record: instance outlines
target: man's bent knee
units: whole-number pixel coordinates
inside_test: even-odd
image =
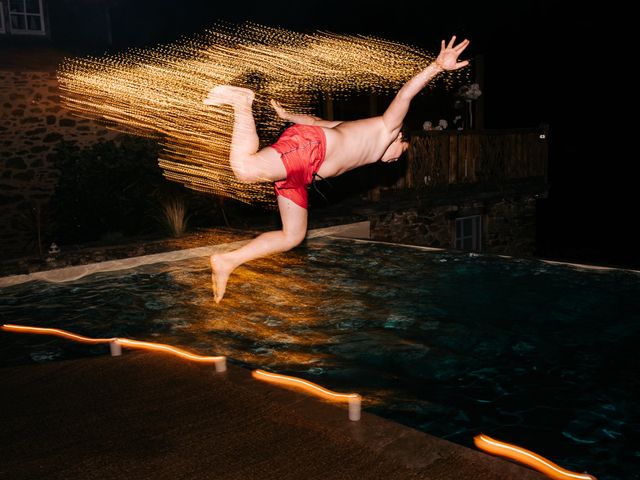
[[[235,166],[232,162],[231,166],[235,177],[238,182],[247,184],[256,183],[263,181],[260,177],[258,173],[248,165]]]
[[[239,170],[234,169],[234,175],[236,180],[241,183],[245,183],[249,184],[256,183],[260,181],[256,175],[248,172],[246,172]]]
[[[297,231],[293,232],[289,231],[283,231],[285,239],[285,244],[288,250],[289,250],[301,244],[304,239],[306,235],[306,231]]]
[[[264,182],[266,178],[263,178],[261,169],[256,163],[254,156],[247,156],[240,158],[232,158],[230,163],[236,180],[241,183],[253,183]]]

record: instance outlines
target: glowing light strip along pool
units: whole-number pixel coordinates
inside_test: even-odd
[[[329,400],[348,403],[349,405],[349,419],[356,421],[360,419],[361,399],[360,395],[353,393],[346,394],[334,392],[309,381],[295,377],[263,371],[258,369],[252,372],[252,376],[257,379],[276,384],[290,386],[300,388],[307,392]]]
[[[555,480],[598,480],[593,475],[576,473],[565,469],[557,465],[545,458],[533,452],[518,446],[493,439],[483,434],[474,437],[474,443],[480,449],[492,454],[503,456],[517,461],[537,470]]]
[[[61,329],[36,327],[5,324],[0,327],[2,330],[10,332],[58,336],[64,338],[83,343],[94,344],[104,343],[121,345],[126,347],[147,350],[160,351],[167,352],[172,354],[192,361],[204,363],[215,363],[217,372],[226,370],[226,356],[205,356],[194,354],[178,348],[163,344],[139,341],[123,338],[92,338],[79,335]]]

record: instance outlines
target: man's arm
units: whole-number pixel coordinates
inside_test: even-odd
[[[457,62],[458,57],[465,49],[470,42],[465,39],[454,47],[455,37],[454,35],[447,46],[442,39],[440,52],[436,60],[404,84],[395,97],[383,115],[383,120],[386,127],[390,130],[396,130],[401,128],[405,117],[408,111],[411,100],[429,83],[429,81],[439,73],[446,70],[455,70],[468,65],[468,61]]]
[[[307,125],[312,125],[329,128],[332,128],[341,123],[340,121],[334,121],[324,120],[318,117],[304,114],[296,114],[288,112],[276,101],[272,99],[270,102],[272,106],[280,118],[293,123]]]

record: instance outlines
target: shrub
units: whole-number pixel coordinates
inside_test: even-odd
[[[109,234],[137,235],[158,229],[152,214],[156,199],[156,194],[165,181],[157,164],[158,146],[155,141],[137,137],[123,137],[117,141],[99,142],[88,148],[82,149],[68,142],[62,142],[50,159],[59,171],[59,180],[51,203],[55,221],[55,239],[62,243],[76,243],[96,240]]]
[[[180,237],[186,232],[188,219],[187,214],[187,206],[183,196],[175,196],[165,199],[161,202],[162,212],[160,219],[161,222],[173,237]]]

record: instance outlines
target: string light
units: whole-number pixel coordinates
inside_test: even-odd
[[[594,476],[587,474],[582,474],[570,471],[563,468],[536,453],[530,451],[521,447],[494,439],[483,434],[474,437],[474,442],[477,447],[492,454],[506,457],[527,465],[556,480],[597,480]]]
[[[82,118],[100,119],[116,130],[158,139],[162,148],[158,163],[167,179],[181,183],[192,189],[233,198],[248,203],[274,205],[275,199],[271,183],[243,184],[235,179],[228,160],[234,113],[229,106],[205,106],[202,101],[213,86],[225,84],[247,87],[256,92],[253,111],[265,146],[273,142],[284,125],[269,105],[269,99],[277,99],[285,109],[298,113],[312,113],[319,97],[342,98],[354,93],[392,93],[434,59],[433,55],[411,46],[370,36],[344,35],[322,32],[306,34],[250,23],[239,26],[222,23],[201,35],[150,49],[132,49],[124,53],[104,56],[65,59],[58,72],[63,104]],[[464,72],[457,71],[438,77],[439,81],[450,87]]]
[[[1,330],[9,332],[48,335],[56,336],[88,344],[107,344],[116,343],[125,347],[166,352],[192,361],[204,363],[215,363],[217,371],[224,371],[226,368],[226,357],[222,356],[205,356],[194,354],[178,348],[163,344],[139,341],[123,338],[94,338],[82,336],[74,333],[59,329],[25,326],[9,324],[5,324],[0,327]]]
[[[326,399],[338,401],[347,402],[352,399],[358,398],[359,394],[347,394],[337,393],[327,389],[307,380],[285,375],[272,373],[261,370],[255,370],[251,373],[254,378],[264,380],[269,382],[281,384],[303,388],[305,390],[313,393]]]
[[[306,392],[328,400],[348,403],[349,407],[349,416],[350,420],[356,421],[360,420],[361,412],[361,396],[354,393],[346,394],[334,392],[312,382],[302,379],[296,377],[272,373],[257,369],[252,372],[253,378],[275,384],[288,386],[300,389]]]
[[[81,343],[94,344],[109,343],[116,340],[116,338],[92,338],[83,336],[59,329],[24,326],[9,324],[5,324],[0,327],[4,331],[20,333],[25,333],[57,336],[63,338],[76,341]]]

